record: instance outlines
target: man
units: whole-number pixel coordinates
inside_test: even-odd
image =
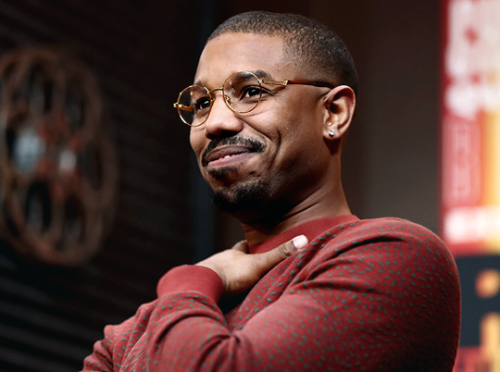
[[[323,26],[301,16],[250,12],[229,19],[212,34],[200,58],[194,85],[182,91],[175,106],[184,122],[191,126],[190,141],[203,176],[214,191],[214,203],[240,220],[247,240],[196,265],[176,267],[163,277],[158,286],[158,300],[140,307],[136,315],[120,325],[106,327],[104,340],[96,343],[94,353],[85,360],[84,371],[452,371],[458,342],[460,317],[460,293],[457,269],[447,249],[435,235],[419,225],[395,218],[361,220],[350,214],[340,181],[340,157],[342,145],[355,111],[357,77],[350,55],[338,36]]]

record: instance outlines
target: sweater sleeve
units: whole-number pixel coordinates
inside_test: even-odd
[[[160,300],[140,306],[135,315],[118,325],[107,325],[104,330],[105,338],[95,343],[93,353],[85,358],[82,372],[109,372],[133,369],[138,367],[143,368],[147,365],[141,361],[149,357],[144,344],[147,333],[155,329],[150,320],[154,309],[162,304]],[[200,266],[190,266],[184,265],[170,270],[159,282],[157,291],[161,300],[163,294],[172,292],[185,293],[191,293],[195,299],[202,297],[216,304],[222,293],[222,283],[218,275],[211,269]]]

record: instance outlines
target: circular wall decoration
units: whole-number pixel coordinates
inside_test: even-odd
[[[102,102],[96,80],[80,61],[59,50],[48,48],[25,48],[4,54],[0,60],[0,227],[4,238],[22,255],[43,263],[58,266],[75,266],[87,262],[96,252],[104,232],[109,225],[113,210],[116,190],[117,170],[116,153],[109,137],[105,135],[102,126]]]

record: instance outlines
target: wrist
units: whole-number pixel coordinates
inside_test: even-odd
[[[171,293],[176,293],[195,292],[211,298],[217,303],[223,293],[223,284],[221,279],[217,272],[211,268],[201,265],[184,265],[182,266],[176,267],[167,272],[160,280],[157,287],[157,291],[158,297]]]

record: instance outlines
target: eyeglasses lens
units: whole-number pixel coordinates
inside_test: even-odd
[[[259,103],[262,97],[262,88],[256,75],[251,72],[239,72],[228,77],[223,84],[223,94],[224,100],[228,107],[234,111],[240,113],[246,113],[252,111]],[[211,106],[211,100],[209,90],[202,86],[195,85],[189,87],[182,91],[178,99],[177,108],[180,116],[183,121],[188,124],[194,126],[200,125],[205,122],[210,112]]]
[[[191,86],[182,91],[178,100],[178,112],[184,122],[191,125],[195,125],[204,121],[210,110],[210,97],[207,89],[201,86]]]
[[[226,103],[235,111],[241,113],[246,113],[252,111],[257,106],[261,99],[262,95],[262,89],[258,79],[252,72],[240,72],[229,77],[225,82],[223,88],[223,92],[225,96]]]

